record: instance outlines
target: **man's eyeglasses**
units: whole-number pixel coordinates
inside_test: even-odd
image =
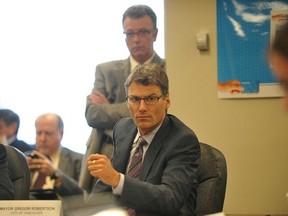
[[[124,32],[122,33],[126,35],[126,38],[131,38],[135,36],[136,35],[140,37],[145,37],[152,33],[153,31],[153,29],[141,29],[143,30],[135,31],[130,31]]]
[[[126,98],[130,104],[135,105],[140,105],[142,99],[143,101],[144,99],[145,104],[148,105],[153,105],[157,103],[161,97],[166,96],[164,95],[156,96],[152,95],[150,96],[141,97],[135,96],[129,96]]]

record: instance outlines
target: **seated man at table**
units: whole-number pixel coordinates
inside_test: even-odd
[[[194,132],[176,117],[166,113],[170,105],[170,100],[168,88],[168,78],[166,72],[157,64],[138,65],[133,72],[129,75],[125,83],[125,88],[127,99],[127,105],[130,111],[131,117],[122,119],[116,123],[113,132],[114,154],[112,163],[107,156],[99,154],[91,154],[88,160],[88,169],[91,175],[100,179],[94,187],[94,193],[108,191],[112,191],[120,205],[124,206],[128,211],[130,215],[135,215],[135,213],[142,215],[176,215],[180,214],[189,215],[193,215],[196,204],[196,186],[197,188],[196,175],[200,158],[200,149],[198,140]],[[93,193],[91,199],[93,200]]]
[[[22,152],[28,151],[33,149],[32,146],[21,140],[17,139],[18,132],[20,125],[20,119],[18,115],[13,111],[9,109],[0,109],[0,143],[4,144],[9,145],[18,149]]]
[[[50,113],[40,115],[35,121],[36,133],[36,150],[32,151],[30,155],[27,158],[30,169],[33,173],[31,189],[34,190],[51,189],[55,189],[58,195],[62,196],[82,194],[82,190],[78,185],[78,181],[80,173],[81,163],[83,155],[66,148],[61,145],[64,129],[63,121],[59,115]]]

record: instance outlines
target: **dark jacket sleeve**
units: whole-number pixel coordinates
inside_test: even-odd
[[[12,182],[11,182],[8,169],[7,158],[6,148],[1,144],[0,145],[0,185],[0,200],[11,200],[15,198],[14,195],[14,191]]]

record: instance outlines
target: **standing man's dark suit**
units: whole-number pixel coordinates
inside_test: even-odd
[[[122,194],[119,198],[120,205],[131,206],[136,209],[138,213],[147,209],[157,212],[162,212],[163,215],[176,215],[180,213],[188,215],[193,215],[196,206],[195,199],[197,184],[194,180],[196,179],[196,171],[199,164],[200,153],[199,142],[194,132],[174,116],[168,114],[162,125],[156,134],[146,153],[142,169],[139,180],[125,175],[125,180]],[[115,148],[114,156],[112,160],[113,167],[120,173],[126,173],[126,170],[133,141],[137,132],[136,126],[131,118],[123,118],[115,126],[113,134],[113,141],[115,144]],[[96,185],[95,192],[111,190],[112,189],[100,183]],[[153,197],[158,200],[156,203]],[[177,209],[181,209],[179,213]]]
[[[6,149],[3,144],[0,143],[0,200],[10,200],[14,199],[14,192],[12,182],[11,182],[8,170],[7,159],[6,160],[7,156]]]
[[[116,122],[121,118],[130,116],[126,101],[126,96],[124,86],[125,81],[131,72],[130,60],[128,57],[127,59],[108,62],[98,65],[96,69],[94,87],[92,92],[100,92],[106,96],[111,104],[107,105],[93,104],[87,99],[87,102],[85,115],[88,123],[93,129],[87,143],[87,149],[83,161],[79,183],[81,188],[90,193],[96,180],[90,174],[87,169],[87,159],[91,154],[99,152],[106,155],[110,156],[110,151],[113,151],[112,144],[109,134],[111,135],[111,131]],[[161,59],[156,53],[151,62],[159,64],[163,68],[165,68],[165,60]],[[107,147],[111,149],[107,151]]]

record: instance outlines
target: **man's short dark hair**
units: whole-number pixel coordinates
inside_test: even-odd
[[[20,119],[18,115],[16,113],[9,109],[0,109],[0,120],[3,120],[7,126],[11,125],[11,124],[15,123],[16,125],[15,135],[17,135],[20,124]]]
[[[154,28],[157,28],[157,19],[156,15],[152,9],[149,6],[145,5],[135,5],[130,7],[124,12],[123,16],[122,23],[124,26],[124,22],[127,17],[129,17],[133,19],[138,19],[147,15],[148,16],[151,18]]]

